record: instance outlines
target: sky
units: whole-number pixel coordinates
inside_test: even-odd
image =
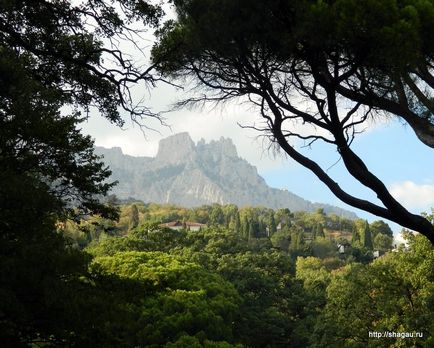
[[[240,124],[246,126],[260,124],[261,120],[255,111],[246,105],[229,104],[222,107],[190,110],[186,109],[164,113],[166,126],[153,119],[145,120],[145,125],[153,129],[142,130],[125,116],[126,123],[122,130],[93,112],[82,126],[83,133],[92,135],[97,146],[112,147],[121,147],[124,154],[136,156],[156,156],[159,140],[174,134],[187,131],[195,142],[203,138],[208,142],[223,137],[231,138],[236,146],[239,155],[257,168],[259,173],[271,187],[286,189],[310,201],[331,204],[353,211],[361,218],[373,221],[380,218],[340,202],[311,172],[283,155],[269,149],[269,144],[260,133],[251,129],[240,128]],[[394,116],[387,120],[383,118],[367,125],[363,133],[358,135],[352,145],[353,150],[364,160],[370,170],[385,183],[394,197],[409,210],[414,213],[429,212],[434,205],[434,169],[433,150],[425,146],[419,141],[410,127],[406,126]],[[327,144],[317,142],[312,147],[300,149],[304,154],[316,160],[329,175],[351,194],[376,201],[376,197],[360,184],[351,178],[341,162],[335,148],[331,147]],[[133,95],[155,111],[167,111],[173,103],[185,96],[185,92],[163,83],[150,91],[140,86],[133,90]],[[145,35],[140,56],[134,55],[132,47],[121,43],[123,52],[131,52],[132,57],[146,66],[153,37],[151,32]],[[393,223],[387,222],[397,234],[402,228]],[[176,17],[171,8],[166,8],[167,18]],[[294,143],[297,148],[304,144]]]
[[[240,156],[256,167],[269,186],[288,190],[310,201],[332,204],[355,212],[358,216],[371,222],[380,218],[341,203],[312,173],[292,160],[270,150],[267,142],[258,131],[242,128],[238,125],[254,125],[261,121],[256,112],[245,105],[230,104],[222,107],[190,110],[185,109],[164,114],[166,126],[154,120],[148,120],[144,123],[151,128],[142,132],[140,128],[125,117],[126,123],[123,130],[111,124],[100,116],[93,114],[82,126],[83,132],[92,136],[97,146],[112,147],[121,147],[124,154],[136,156],[155,156],[158,149],[158,140],[180,132],[187,131],[195,142],[203,138],[208,142],[223,137],[231,138],[236,146]],[[434,164],[432,150],[421,143],[411,129],[394,117],[388,120],[370,124],[365,131],[357,136],[352,146],[353,150],[364,160],[370,170],[384,182],[391,192],[406,208],[415,213],[429,211],[434,205]],[[300,148],[300,144],[295,144],[304,154],[316,159],[341,186],[356,196],[376,200],[363,186],[351,178],[343,166],[335,149],[324,143],[314,143],[311,148]],[[150,92],[145,93],[144,102],[156,111],[168,110],[171,104],[183,96],[183,92],[178,92],[172,87],[162,85]],[[393,223],[388,222],[396,234],[402,228]]]

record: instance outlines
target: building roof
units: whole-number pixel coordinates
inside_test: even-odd
[[[184,224],[182,221],[178,220],[169,222],[165,223],[159,225],[162,227],[176,227],[183,226]],[[186,221],[185,224],[186,227],[204,227],[207,225],[202,223]]]

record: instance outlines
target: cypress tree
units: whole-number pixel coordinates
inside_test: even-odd
[[[356,226],[354,226],[352,230],[352,238],[351,243],[352,247],[359,247],[360,245],[360,235],[358,230]]]
[[[240,230],[242,235],[245,239],[248,239],[249,233],[249,223],[247,217],[248,216],[244,216],[242,220],[241,226]]]
[[[139,223],[139,214],[137,206],[134,203],[131,207],[129,222],[129,228],[130,230],[137,227]]]
[[[325,237],[323,225],[320,223],[318,223],[314,231],[314,239],[320,238],[324,238]]]
[[[252,239],[251,238],[255,236],[255,229],[254,222],[251,220],[248,224],[248,240]]]
[[[269,225],[268,223],[269,232],[270,236],[274,234],[277,230],[276,224],[273,212],[271,212],[269,216]]]
[[[363,246],[368,249],[371,250],[373,249],[373,246],[371,233],[368,222],[366,220],[365,222],[362,233],[362,238]]]
[[[240,212],[236,211],[235,218],[235,224],[234,228],[235,232],[239,233],[240,232],[241,224],[239,213]]]

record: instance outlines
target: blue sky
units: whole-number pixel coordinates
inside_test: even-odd
[[[397,121],[391,121],[365,133],[358,136],[353,144],[353,149],[365,162],[370,170],[379,177],[406,208],[415,213],[429,210],[434,204],[434,168],[433,151],[420,142],[409,127],[401,124]],[[270,186],[277,187],[284,187],[293,192],[314,201],[325,202],[347,208],[356,212],[358,216],[372,221],[379,218],[378,217],[346,205],[333,196],[326,186],[319,181],[311,172],[301,166],[288,164],[280,167],[264,171],[262,175]],[[369,194],[369,190],[353,180],[343,167],[342,161],[327,171],[335,180],[354,195],[375,200],[375,195]],[[314,145],[310,150],[303,151],[326,165],[322,168],[328,168],[327,163],[333,163],[339,158],[335,151],[323,143]],[[390,223],[396,232],[401,228],[397,225]]]

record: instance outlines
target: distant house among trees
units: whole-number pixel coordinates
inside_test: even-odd
[[[343,244],[339,244],[337,245],[339,254],[344,254],[345,252],[345,245]]]
[[[192,231],[198,231],[207,226],[206,224],[205,224],[194,222],[185,221],[185,222],[178,220],[174,221],[173,221],[165,223],[158,225],[161,227],[165,227],[169,228],[173,230],[179,230],[184,229]]]

